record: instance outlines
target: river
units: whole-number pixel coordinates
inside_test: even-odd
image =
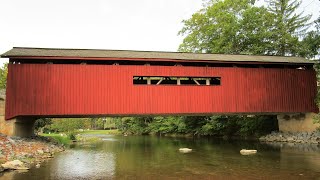
[[[6,173],[0,177],[4,179],[22,180],[71,179],[162,179],[253,179],[320,179],[320,145],[269,144],[265,144],[257,142],[239,141],[226,141],[214,139],[202,138],[177,138],[142,136],[120,136],[106,135],[101,137],[103,141],[94,143],[79,143],[72,145],[70,149],[41,164],[40,168],[33,167],[29,171],[21,172],[15,171]],[[238,152],[242,149],[257,149],[258,153],[254,155],[244,156]],[[179,152],[178,149],[183,147],[193,148],[193,152],[184,154]]]

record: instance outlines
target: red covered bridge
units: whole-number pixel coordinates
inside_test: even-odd
[[[21,48],[14,48],[1,56],[10,60],[6,95],[6,108],[5,119],[11,119],[17,117],[68,117],[101,116],[161,115],[186,115],[195,114],[199,115],[222,114],[270,114],[318,112],[314,101],[316,94],[316,74],[313,68],[313,62],[297,57],[257,56],[239,55],[201,54],[189,53],[104,50],[65,49]]]

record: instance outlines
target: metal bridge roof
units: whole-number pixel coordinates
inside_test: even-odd
[[[239,63],[243,62],[250,63],[264,63],[297,64],[313,64],[314,62],[301,57],[270,56],[244,55],[215,54],[194,53],[178,52],[170,52],[148,51],[115,50],[89,49],[66,49],[44,48],[16,47],[5,53],[0,56],[3,58],[34,58],[41,59],[39,58],[53,59],[77,59],[96,60],[94,59],[103,60],[112,60],[112,58],[119,60],[123,59],[126,60],[146,60],[169,61],[184,61],[219,62],[234,62]]]

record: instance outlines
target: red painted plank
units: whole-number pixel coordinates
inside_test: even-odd
[[[74,116],[83,116],[104,115],[108,116],[127,115],[140,115],[161,114],[165,115],[231,113],[266,113],[317,112],[317,108],[313,100],[316,95],[316,79],[314,70],[303,70],[289,69],[222,67],[191,67],[169,66],[131,66],[56,64],[9,64],[6,106],[6,120],[18,116],[59,116],[63,117]],[[158,85],[133,85],[132,80],[133,76],[186,76],[221,77],[221,86]]]

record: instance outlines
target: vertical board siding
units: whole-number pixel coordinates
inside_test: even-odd
[[[173,115],[185,114],[264,113],[317,112],[317,108],[314,102],[316,94],[316,80],[314,70],[306,70],[270,68],[210,67],[153,66],[75,65],[71,64],[9,64],[6,105],[6,120],[18,116],[85,116],[104,115],[109,116],[116,115],[145,115],[156,114]],[[221,86],[155,85],[133,85],[132,76],[187,76],[221,77]]]

